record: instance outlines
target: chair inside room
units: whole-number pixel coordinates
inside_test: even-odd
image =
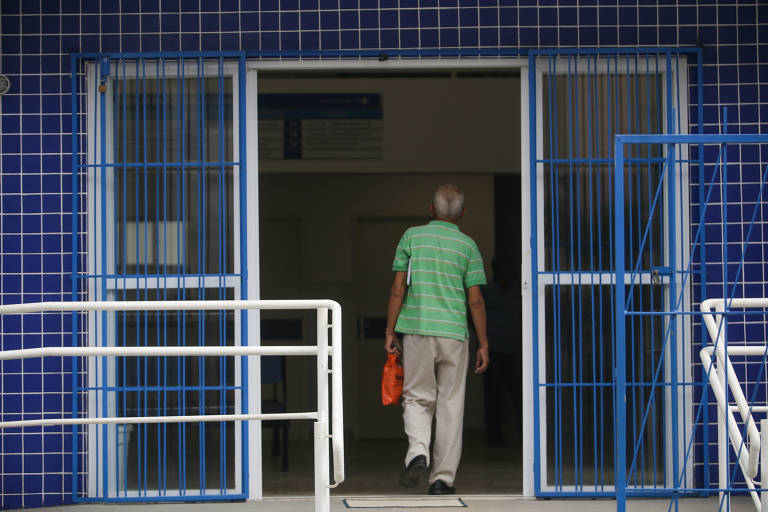
[[[283,413],[287,411],[286,404],[285,356],[261,356],[262,413],[270,414],[277,413]],[[263,424],[272,429],[272,457],[281,456],[281,471],[288,471],[288,436],[289,420],[270,420]]]

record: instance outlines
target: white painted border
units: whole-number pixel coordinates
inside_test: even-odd
[[[502,58],[490,57],[472,57],[468,58],[421,59],[417,58],[394,58],[383,61],[371,59],[309,60],[305,61],[273,60],[250,61],[246,64],[248,69],[288,71],[286,70],[322,71],[355,70],[385,71],[392,70],[414,70],[418,71],[429,70],[480,69],[496,68],[500,69],[517,70],[527,66],[527,58],[521,57]]]
[[[233,170],[233,221],[235,225],[233,250],[234,268],[236,273],[240,273],[242,269],[242,261],[240,256],[241,242],[242,235],[239,222],[241,205],[239,184],[242,170],[241,166],[236,166]],[[237,66],[231,62],[225,62],[222,70],[225,76],[231,74],[232,78],[233,100],[233,161],[239,161],[240,140],[239,107],[239,75]],[[236,422],[234,430],[234,437],[235,453],[241,455],[235,458],[235,493],[242,493],[244,484],[241,477],[242,473],[242,429]],[[234,345],[242,345],[241,314],[234,313]],[[235,385],[242,384],[242,377],[241,366],[236,358],[234,366]],[[242,414],[242,391],[238,389],[235,393],[235,403],[236,413]],[[240,279],[233,278],[234,296],[238,299],[242,299],[242,289]],[[206,72],[210,72],[207,63],[204,67]],[[215,74],[219,72],[217,63]]]
[[[260,299],[259,221],[258,156],[258,134],[257,71],[253,69],[246,69],[246,137],[249,143],[246,158],[246,197],[248,197],[247,222],[247,231],[246,235],[248,260],[248,299],[253,300]],[[248,500],[263,499],[263,483],[262,434],[261,421],[249,423],[249,449],[248,458],[250,465],[248,488]],[[248,369],[249,411],[261,412],[261,391],[260,358],[249,358]],[[248,345],[260,345],[260,311],[251,309],[248,313]]]
[[[530,202],[530,144],[529,123],[529,86],[528,75],[529,69],[527,65],[520,68],[520,86],[521,180],[520,184],[521,196],[521,261],[522,323],[522,385],[523,399],[522,408],[524,412],[522,420],[523,430],[522,464],[523,468],[523,496],[530,497],[534,495],[534,447],[533,386],[532,366],[526,361],[532,361],[533,355],[532,330],[532,287],[531,245]]]
[[[687,58],[681,55],[678,62],[671,56],[671,77],[666,75],[666,64],[662,73],[665,90],[663,101],[663,122],[666,133],[688,133],[689,109]],[[674,242],[677,262],[669,262],[669,246],[665,250],[665,264],[672,264],[673,270],[690,261],[689,195],[690,191],[689,168],[687,161],[679,164],[680,178],[675,180],[677,187],[681,187],[675,205],[675,212],[669,212],[666,197],[668,193],[668,181],[664,181],[664,192],[663,211],[665,220],[673,218],[679,232]],[[678,461],[686,463],[684,486],[691,487],[693,483],[693,455],[686,461],[685,456],[688,440],[688,431],[693,425],[693,405],[692,390],[686,392],[687,386],[681,386],[678,390],[677,414],[678,420]],[[679,315],[674,318],[677,327],[676,349],[682,347],[682,351],[678,350],[677,375],[678,382],[692,383],[692,370],[693,366],[691,357],[692,327],[690,314],[681,319]],[[683,296],[682,311],[691,311],[691,298],[692,276],[683,289],[683,277],[678,274],[674,276],[678,296],[682,292]],[[676,122],[680,125],[672,127],[667,126],[667,117],[669,110],[666,88],[668,80],[672,80],[672,89],[673,101],[679,100]],[[674,475],[672,457],[665,457],[665,467],[667,474],[666,485],[672,488],[678,476]],[[669,359],[673,347],[669,345],[666,351],[664,370],[664,377],[667,382],[671,382],[671,370]],[[672,435],[671,408],[665,408],[665,432],[669,439]],[[687,154],[687,145],[676,145],[676,160]],[[671,387],[667,386],[664,394],[667,403],[671,403]],[[678,299],[666,293],[665,299],[668,311],[671,307],[670,300]],[[672,455],[672,448],[667,446],[667,455]],[[679,467],[677,472],[682,472],[683,468]]]
[[[690,217],[689,213],[690,197],[690,182],[689,165],[686,161],[680,164],[680,182],[681,192],[680,201],[683,208],[678,208],[676,215],[676,221],[682,232],[678,240],[682,246],[678,245],[677,252],[682,263],[690,262]],[[678,330],[678,340],[682,345],[682,354],[678,366],[678,376],[683,382],[693,383],[693,370],[692,347],[693,342],[692,315],[684,315],[682,319],[678,319],[683,328]],[[679,61],[674,64],[673,70],[679,81],[675,86],[680,99],[679,110],[680,130],[681,134],[687,134],[689,129],[689,101],[688,60],[687,56],[680,56]],[[680,461],[684,461],[689,436],[692,435],[693,417],[693,393],[691,389],[680,403],[679,417],[682,421],[683,429],[679,452]],[[691,310],[692,302],[691,290],[693,285],[691,276],[683,290],[683,302],[681,309],[685,311]],[[693,453],[686,463],[684,487],[693,488]],[[678,145],[678,156],[688,154],[688,145]],[[683,286],[683,280],[681,275],[678,279],[678,289]]]
[[[95,105],[96,73],[96,65],[89,62],[86,66],[85,91],[80,91],[85,93],[86,133],[86,163],[90,166],[96,162],[96,147],[98,140],[96,125],[97,113],[92,109]],[[96,238],[95,213],[95,179],[93,167],[89,167],[86,176],[86,200],[87,252],[88,256],[86,266],[88,274],[92,275],[96,274],[96,257],[95,242]],[[88,496],[97,496],[98,480],[98,475],[102,474],[96,441],[96,425],[88,425],[87,430],[87,441],[88,451],[87,456],[88,468],[97,468],[97,471],[87,471],[87,478],[86,491]],[[92,388],[97,386],[96,378],[98,374],[95,359],[89,359],[87,365],[87,385]],[[97,403],[96,393],[88,392],[87,396],[88,410],[88,417],[96,417]],[[87,297],[89,301],[97,300],[94,280],[87,280]],[[92,333],[96,330],[95,313],[89,311],[87,330],[88,334]],[[93,346],[94,338],[89,335],[87,337],[89,346]],[[87,135],[94,134],[93,138]]]

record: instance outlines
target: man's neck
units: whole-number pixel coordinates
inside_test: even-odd
[[[443,218],[437,217],[433,217],[433,220],[451,223],[454,224],[456,224],[458,219],[452,219],[454,220]]]

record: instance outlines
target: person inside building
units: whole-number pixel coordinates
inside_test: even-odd
[[[463,193],[456,185],[442,185],[436,191],[430,208],[433,220],[425,225],[408,228],[398,243],[393,264],[394,277],[388,304],[385,348],[389,353],[401,351],[404,371],[403,400],[403,420],[408,443],[404,470],[400,477],[401,486],[414,487],[428,474],[429,495],[455,494],[454,482],[461,455],[466,375],[469,357],[469,342],[467,322],[467,303],[476,330],[478,342],[474,369],[475,373],[483,373],[489,366],[488,339],[486,333],[486,314],[481,288],[486,282],[482,258],[476,243],[459,229],[457,223],[465,214]],[[435,423],[435,437],[431,457],[429,450],[433,419]]]
[[[512,423],[512,434],[519,440],[521,436],[522,413],[521,400],[521,378],[522,350],[520,334],[521,330],[521,295],[519,266],[512,256],[504,254],[498,257],[492,262],[493,277],[483,290],[487,314],[487,329],[490,356],[495,364],[483,374],[484,384],[484,399],[486,430],[486,440],[489,445],[507,445],[507,440],[504,431],[504,423],[508,418]]]

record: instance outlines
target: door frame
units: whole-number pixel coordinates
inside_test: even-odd
[[[534,147],[536,138],[532,139],[530,135],[531,123],[530,118],[531,90],[535,90],[535,85],[528,79],[531,61],[527,60],[525,65],[521,67],[520,94],[521,152],[521,250],[522,334],[522,361],[531,361],[531,364],[523,364],[522,375],[523,412],[534,411],[534,362],[533,325],[532,281],[533,271],[532,267],[533,251],[531,221],[532,190],[530,167],[532,158],[531,154]],[[524,414],[522,419],[523,425],[523,496],[530,497],[535,496],[536,452],[533,445],[536,441],[534,431],[535,425],[534,414]],[[537,172],[537,190],[543,189],[543,174],[539,180]],[[544,371],[543,360],[538,363],[540,373]],[[539,400],[544,398],[542,389]]]
[[[407,60],[392,59],[383,61],[367,60],[350,60],[266,61],[248,60],[246,65],[249,73],[248,88],[252,86],[251,72],[255,75],[260,71],[332,71],[336,70],[377,71],[439,70],[444,69],[503,69],[520,71],[521,138],[521,220],[523,227],[521,243],[523,272],[525,271],[528,238],[525,233],[525,228],[529,224],[530,210],[527,206],[527,184],[528,153],[526,149],[528,117],[527,118],[528,103],[526,81],[527,59],[523,57],[504,57],[489,59],[430,58]],[[533,439],[533,422],[529,415],[524,415],[523,424],[523,496],[534,497],[532,472],[533,468],[533,454],[531,446]],[[530,331],[530,311],[526,312],[525,300],[523,300],[522,322],[523,358],[530,357],[532,353],[530,339],[525,333]],[[532,389],[529,365],[523,364],[523,411],[530,410],[533,401],[530,395]],[[248,122],[252,123],[250,94],[249,93],[248,113]],[[255,166],[250,161],[255,151],[249,151],[249,170]],[[252,130],[249,123],[248,134],[256,133],[256,122]],[[259,486],[259,498],[263,495]],[[517,101],[512,96],[509,101]],[[261,473],[259,473],[259,483],[261,483]]]
[[[531,233],[525,234],[530,222],[530,211],[528,199],[528,153],[526,149],[528,121],[527,57],[504,57],[490,59],[431,58],[407,60],[396,59],[381,61],[368,60],[358,61],[328,60],[306,61],[268,61],[248,60],[246,65],[249,75],[248,87],[255,86],[256,73],[260,71],[332,71],[336,70],[379,71],[435,70],[446,69],[501,69],[520,71],[520,97],[521,165],[520,169],[521,181],[521,211],[522,234],[521,242],[522,272],[521,277],[526,283],[526,263],[530,267],[529,242]],[[533,482],[533,418],[525,413],[523,417],[522,463],[523,485],[523,496],[534,497]],[[529,360],[533,353],[530,335],[530,303],[526,309],[525,293],[523,297],[522,321],[523,361]],[[532,410],[532,376],[529,365],[523,364],[522,376],[523,380],[523,411]],[[261,465],[258,465],[259,498],[263,497],[261,483]],[[249,168],[253,168],[250,158],[258,156],[251,150],[248,155]],[[251,96],[249,93],[248,122],[251,123],[253,118],[250,113]],[[256,122],[252,130],[249,123],[248,134],[256,133]],[[250,79],[253,71],[254,80]]]

